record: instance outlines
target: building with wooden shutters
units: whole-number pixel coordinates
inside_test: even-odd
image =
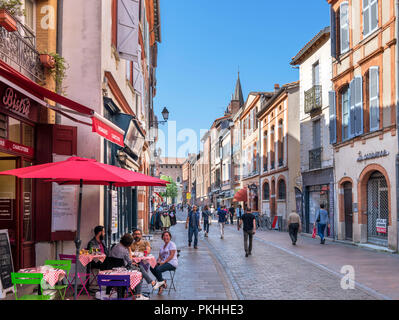
[[[396,128],[396,83],[395,60],[397,46],[395,0],[327,0],[331,7],[331,49],[333,60],[332,78],[333,87],[329,95],[330,117],[330,138],[334,148],[336,211],[336,232],[338,239],[345,239],[358,243],[371,243],[397,250],[397,219],[395,165],[395,156],[398,152]]]
[[[260,206],[259,210],[268,216],[273,220],[275,216],[279,216],[279,224],[282,224],[282,229],[287,231],[286,221],[289,213],[296,210],[296,197],[295,188],[300,187],[300,135],[299,112],[299,81],[281,86],[275,84],[275,92],[271,94],[259,95],[259,110],[255,115],[258,122],[259,129],[257,131],[259,142],[259,167],[258,180],[259,188]],[[251,203],[251,199],[249,197],[247,202]],[[245,169],[243,182],[245,182]]]
[[[300,88],[300,147],[300,157],[302,181],[301,188],[296,189],[297,211],[302,217],[303,232],[312,233],[313,227],[320,204],[324,204],[330,216],[331,221],[334,221],[334,194],[333,149],[330,143],[329,122],[330,117],[329,110],[329,93],[332,88],[332,66],[330,36],[330,27],[326,27],[318,33],[302,48],[292,60],[290,64],[299,66]],[[334,235],[334,224],[332,223],[331,235]]]

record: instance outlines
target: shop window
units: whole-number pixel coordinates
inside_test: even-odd
[[[17,143],[21,143],[21,122],[13,118],[9,117],[8,125],[9,127],[9,140]]]
[[[7,137],[7,117],[4,115],[0,114],[0,138],[6,139]]]
[[[34,146],[34,128],[31,126],[24,123],[22,125],[22,144],[29,147],[33,148]]]
[[[282,178],[278,183],[278,200],[286,200],[286,185],[284,180]]]

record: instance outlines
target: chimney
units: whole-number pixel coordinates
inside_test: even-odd
[[[280,88],[279,84],[275,84],[274,87],[275,94]]]

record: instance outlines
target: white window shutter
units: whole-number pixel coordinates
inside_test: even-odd
[[[376,67],[370,67],[369,72],[369,95],[370,99],[369,103],[370,109],[370,131],[374,131],[379,129],[379,67],[375,66]]]
[[[138,42],[139,20],[139,0],[118,0],[118,8],[117,39],[117,50],[121,58],[131,61],[138,62],[138,57],[137,52]]]
[[[354,78],[355,84],[355,92],[356,90],[355,99],[355,135],[361,135],[363,132],[363,87],[362,78],[363,77],[359,76]]]
[[[139,65],[139,63],[133,62],[133,86],[138,95],[142,95],[142,74]]]

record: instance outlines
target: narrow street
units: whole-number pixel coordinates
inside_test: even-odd
[[[397,288],[398,280],[380,278],[379,274],[391,274],[390,269],[397,268],[399,261],[398,257],[345,245],[327,242],[325,246],[320,246],[317,240],[301,237],[296,247],[289,248],[288,234],[271,231],[258,231],[255,237],[252,256],[246,258],[243,249],[243,238],[241,232],[237,232],[236,225],[225,225],[225,238],[221,240],[216,220],[211,224],[209,237],[204,239],[204,232],[200,233],[198,251],[187,245],[187,231],[184,226],[186,213],[178,212],[178,224],[170,229],[177,247],[181,250],[175,280],[177,291],[169,294],[165,291],[161,297],[154,292],[151,299],[250,299],[257,300],[272,299],[307,300],[316,299],[329,300],[333,299],[350,300],[396,299],[399,293]],[[341,280],[344,274],[340,274],[340,266],[353,264],[356,273],[356,288],[345,290],[341,288]],[[153,253],[157,254],[161,244],[159,231],[154,234]],[[373,270],[374,277],[369,273],[367,265]]]

